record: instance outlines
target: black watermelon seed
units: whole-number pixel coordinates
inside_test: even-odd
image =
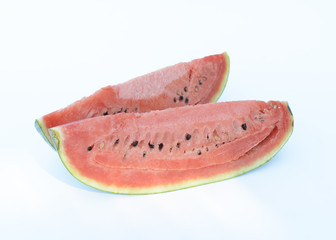
[[[191,139],[191,135],[189,134],[186,135],[186,140],[190,140]]]
[[[180,143],[177,143],[176,147],[179,148],[180,147]]]
[[[146,152],[143,152],[143,157],[147,156],[146,155]]]
[[[122,111],[122,109],[116,112],[117,113],[121,113]]]
[[[154,145],[149,142],[148,145],[152,150],[154,147]]]
[[[187,97],[185,100],[185,103],[188,103],[189,101],[189,99]]]
[[[162,150],[163,146],[163,143],[160,143],[159,146],[159,150]]]
[[[197,152],[198,155],[201,155],[201,151],[199,149]]]
[[[117,145],[119,143],[119,139],[116,139],[115,144]]]
[[[243,129],[243,130],[247,130],[247,126],[245,122],[244,124],[241,125]]]
[[[134,141],[132,144],[133,147],[136,147],[138,145],[138,141]]]
[[[214,146],[217,148],[220,146],[217,144]]]
[[[177,101],[175,97],[173,100],[175,103]]]
[[[127,107],[124,111],[126,114],[128,109],[127,110]]]
[[[199,85],[202,85],[203,83],[200,79],[199,81]]]
[[[187,87],[184,87],[184,92],[187,92]]]
[[[86,149],[89,151],[91,151],[93,148],[93,146],[90,146]]]
[[[183,96],[180,96],[179,99],[181,102],[183,100]]]
[[[170,147],[169,151],[171,152],[172,151],[172,147]]]
[[[104,115],[108,115],[108,112],[107,111],[102,114]]]

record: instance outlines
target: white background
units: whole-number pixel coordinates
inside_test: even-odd
[[[1,104],[0,135],[0,239],[335,239],[336,193],[336,159],[335,155],[336,115],[335,105],[336,55],[336,5],[334,1],[258,1],[120,1],[2,1],[0,3],[0,100]],[[227,51],[232,62],[227,86],[219,101],[251,99],[268,100],[288,100],[294,115],[295,125],[293,134],[283,149],[268,163],[253,171],[230,180],[163,194],[132,196],[103,193],[86,186],[75,179],[65,169],[56,153],[43,141],[34,128],[35,119],[94,92],[103,86],[116,84],[172,64]]]

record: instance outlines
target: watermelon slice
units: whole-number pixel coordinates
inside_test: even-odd
[[[99,90],[92,95],[82,99],[63,109],[48,114],[35,121],[35,127],[44,138],[48,142],[53,146],[48,130],[50,128],[75,121],[101,116],[115,114],[123,112],[127,113],[134,112],[145,112],[189,105],[193,105],[217,101],[225,87],[227,81],[229,70],[229,56],[224,52],[223,54],[214,55],[184,63],[180,63],[134,79],[119,85],[105,87]]]
[[[215,103],[140,113],[121,114],[87,119],[49,129],[60,157],[66,167],[72,175],[82,182],[95,188],[110,192],[129,194],[142,194],[155,193],[175,190],[222,180],[242,174],[263,164],[269,160],[276,154],[289,138],[293,129],[293,116],[286,102],[271,101],[267,103],[260,101],[239,101],[235,102]]]

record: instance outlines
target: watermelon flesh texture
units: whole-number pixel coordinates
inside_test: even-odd
[[[53,146],[48,130],[50,128],[72,122],[89,118],[100,116],[115,114],[123,112],[127,113],[134,112],[145,112],[183,106],[214,102],[218,99],[225,87],[227,81],[229,70],[229,59],[227,53],[214,55],[184,63],[180,63],[148,74],[118,85],[105,87],[99,90],[92,95],[84,98],[63,109],[48,114],[35,121],[35,126],[39,133]]]
[[[66,167],[74,177],[86,184],[95,188],[110,192],[128,194],[148,194],[175,190],[222,180],[236,176],[251,170],[263,164],[272,158],[287,141],[293,130],[293,117],[286,102],[271,101],[267,103],[260,101],[239,101],[235,102],[216,103],[141,113],[121,114],[89,119],[60,126],[49,129],[61,159]]]

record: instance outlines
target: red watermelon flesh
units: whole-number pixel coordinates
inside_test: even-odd
[[[89,119],[60,126],[50,129],[60,157],[71,174],[84,183],[101,190],[118,193],[133,194],[143,194],[169,191],[222,180],[242,174],[259,166],[271,159],[287,141],[293,129],[293,117],[286,102],[271,101],[267,103],[260,101],[239,101],[235,102],[216,103],[141,113],[121,114]]]
[[[184,63],[180,63],[148,74],[118,85],[105,87],[99,90],[92,95],[84,98],[62,109],[46,115],[41,118],[36,120],[35,125],[37,129],[46,140],[52,145],[51,139],[47,130],[53,127],[76,121],[94,117],[115,114],[123,112],[127,113],[134,112],[145,112],[169,108],[213,102],[217,101],[223,90],[226,84],[229,71],[229,59],[227,53],[214,55]]]

